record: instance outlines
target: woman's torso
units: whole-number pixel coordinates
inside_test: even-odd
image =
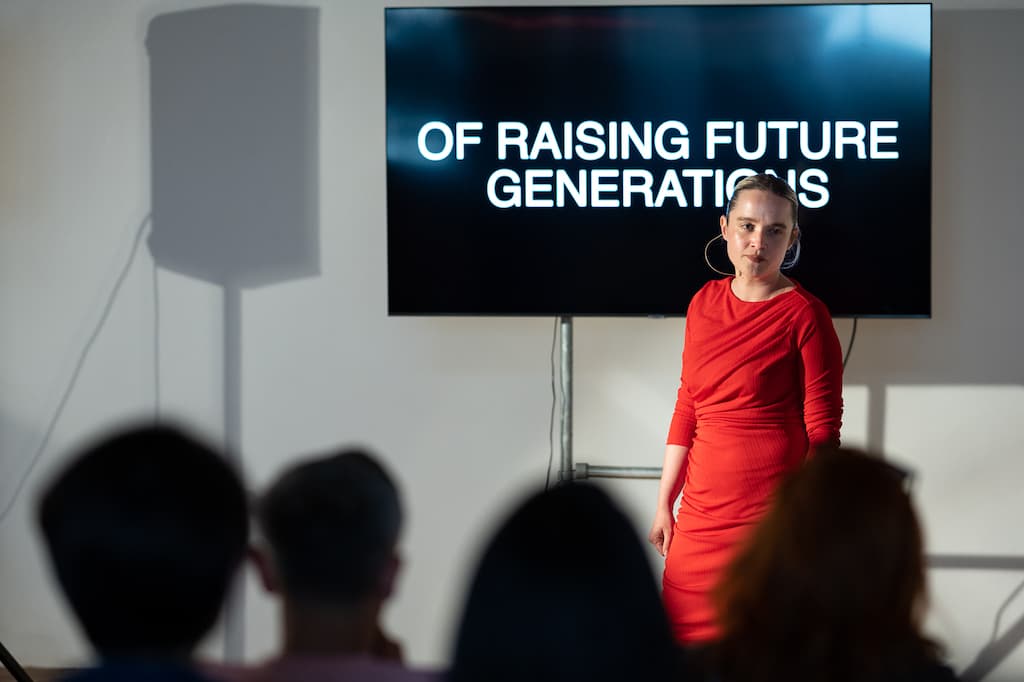
[[[728,279],[710,283],[694,299],[687,316],[688,335],[684,352],[683,377],[693,398],[697,426],[687,462],[683,501],[691,514],[705,517],[705,522],[754,520],[760,516],[779,477],[802,461],[809,446],[803,418],[803,395],[800,360],[794,328],[810,304],[799,287],[768,300],[753,303],[741,301],[731,292]]]

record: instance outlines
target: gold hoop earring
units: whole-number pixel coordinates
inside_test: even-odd
[[[713,243],[718,239],[722,239],[724,242],[724,238],[719,234],[714,237],[706,243],[704,251],[704,258],[707,265],[712,271],[724,276],[731,276],[735,273],[730,273],[724,272],[716,268],[710,261],[708,252],[711,245]]]

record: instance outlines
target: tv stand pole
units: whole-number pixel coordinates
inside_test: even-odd
[[[561,418],[561,452],[560,467],[558,479],[560,483],[571,481],[574,477],[574,472],[572,452],[572,357],[573,353],[572,316],[562,315],[560,319],[560,373],[562,393]]]

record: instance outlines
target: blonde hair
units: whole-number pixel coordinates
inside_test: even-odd
[[[792,187],[784,180],[776,176],[768,174],[756,174],[744,178],[737,183],[731,196],[726,203],[724,210],[727,217],[736,203],[739,193],[745,190],[760,190],[769,192],[786,200],[791,204],[794,228],[798,225],[797,215],[799,204],[798,198]]]

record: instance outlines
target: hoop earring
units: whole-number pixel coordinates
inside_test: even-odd
[[[713,271],[724,276],[731,276],[735,273],[730,273],[724,272],[716,268],[710,261],[708,253],[710,247],[712,243],[719,239],[725,240],[720,234],[714,237],[706,243],[704,251],[704,259],[708,267]]]
[[[801,253],[801,242],[799,237],[792,247],[787,251],[787,255],[780,267],[780,269],[789,269],[795,266],[799,260]]]

